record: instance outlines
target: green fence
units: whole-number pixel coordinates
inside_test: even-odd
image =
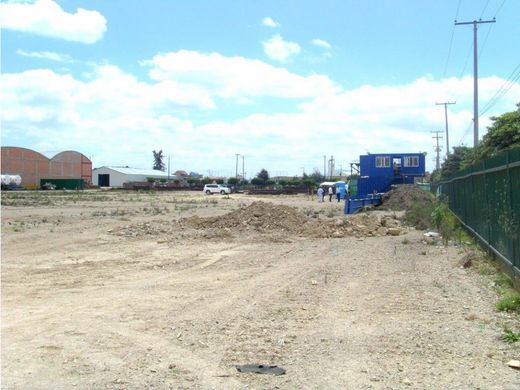
[[[486,160],[461,172],[454,177],[439,184],[439,189],[448,199],[450,208],[465,225],[509,267],[516,276],[520,276],[520,149],[513,149],[497,156]]]

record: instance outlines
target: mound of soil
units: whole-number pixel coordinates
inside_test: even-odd
[[[388,235],[398,235],[403,232],[400,222],[395,218],[387,216],[381,218],[376,215],[368,214],[361,214],[346,218],[326,220],[322,219],[308,218],[295,208],[283,205],[276,205],[259,201],[248,206],[231,212],[223,216],[206,218],[192,217],[180,220],[181,226],[207,230],[222,229],[228,232],[234,232],[238,234],[247,232],[270,233],[275,233],[287,235],[296,235],[304,237],[335,238],[350,236],[362,237]]]
[[[335,238],[354,236],[360,238],[365,237],[403,234],[405,230],[401,225],[400,221],[391,216],[379,216],[375,214],[360,214],[344,218],[329,219],[309,218],[295,208],[283,205],[277,205],[260,201],[218,217],[201,217],[195,216],[168,223],[164,221],[153,221],[136,224],[108,231],[113,234],[130,238],[134,237],[155,236],[165,241],[169,241],[177,239],[205,239],[224,240],[232,238],[248,238],[257,237],[265,241],[276,242],[281,239],[292,237]]]
[[[222,216],[201,218],[196,216],[180,220],[179,223],[196,229],[209,229],[254,230],[260,232],[266,232],[275,230],[288,233],[297,234],[303,231],[305,225],[313,222],[295,209],[295,208],[283,205],[276,205],[269,203],[258,201]]]
[[[382,198],[382,207],[387,209],[396,210],[410,210],[414,204],[433,204],[433,198],[431,194],[416,186],[412,185],[401,185],[384,194]]]

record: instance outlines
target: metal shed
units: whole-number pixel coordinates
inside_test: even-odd
[[[125,167],[104,166],[104,167],[95,168],[92,172],[92,180],[93,184],[102,187],[123,187],[124,183],[131,182],[143,182],[148,180],[148,178],[153,178],[158,180],[163,179],[168,179],[168,173],[158,170],[145,169]]]

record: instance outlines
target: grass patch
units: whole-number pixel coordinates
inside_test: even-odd
[[[505,327],[504,329],[504,333],[502,337],[502,340],[509,343],[514,343],[519,341],[520,339],[520,333],[517,333],[512,330],[509,328]]]
[[[520,294],[518,293],[513,293],[499,300],[496,304],[496,308],[500,311],[512,312],[516,312],[520,313]]]

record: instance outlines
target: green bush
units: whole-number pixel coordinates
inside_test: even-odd
[[[437,203],[433,210],[431,214],[432,221],[435,227],[441,235],[444,243],[446,246],[448,242],[460,228],[458,221],[453,214],[446,203],[441,201]]]

